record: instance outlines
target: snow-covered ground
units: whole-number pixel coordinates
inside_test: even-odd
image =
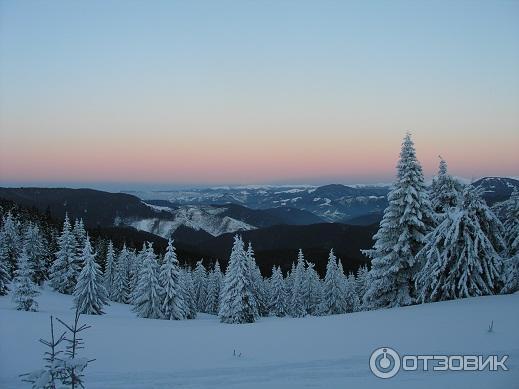
[[[240,325],[220,324],[216,317],[201,314],[197,320],[169,321],[136,318],[127,305],[114,304],[106,308],[107,315],[100,316],[82,315],[82,322],[93,326],[85,332],[86,347],[83,356],[97,359],[86,370],[87,388],[377,388],[519,388],[519,294],[484,297],[386,310],[323,317],[289,318],[265,318],[254,324]],[[0,388],[29,388],[16,375],[41,367],[44,347],[38,343],[38,338],[49,338],[49,314],[71,321],[73,315],[71,298],[46,289],[39,298],[40,312],[34,313],[15,311],[9,296],[0,297]],[[369,369],[370,352],[382,346],[392,347],[401,354],[508,354],[508,372],[400,372],[393,378],[385,380],[374,377]],[[495,331],[488,333],[488,327],[493,319]]]

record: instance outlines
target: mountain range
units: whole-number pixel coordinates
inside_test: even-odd
[[[309,259],[315,262],[318,270],[323,272],[329,250],[334,248],[338,257],[342,259],[345,270],[352,270],[367,260],[359,250],[369,248],[387,202],[386,197],[390,187],[375,186],[353,187],[336,184],[319,187],[254,187],[197,189],[192,190],[119,193],[112,193],[88,189],[46,188],[0,188],[0,198],[30,209],[35,209],[58,221],[63,220],[66,212],[72,219],[82,218],[93,236],[104,236],[121,244],[126,241],[136,248],[145,240],[152,241],[158,250],[163,250],[169,237],[173,237],[180,255],[186,262],[193,263],[202,257],[209,262],[218,259],[224,264],[231,248],[233,235],[237,232],[241,233],[246,242],[252,242],[261,268],[268,274],[273,264],[281,265],[285,271],[297,256],[297,249],[302,248]],[[488,177],[476,181],[471,184],[481,189],[482,195],[490,205],[507,199],[514,189],[519,189],[519,181],[510,178]]]

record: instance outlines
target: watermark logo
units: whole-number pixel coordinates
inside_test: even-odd
[[[498,370],[508,371],[506,364],[509,355],[497,356],[499,355],[490,355],[486,356],[480,355],[406,355],[400,356],[397,351],[389,347],[381,347],[372,352],[369,362],[370,368],[373,374],[379,378],[386,379],[394,377],[400,370],[409,371],[415,371],[419,370],[426,371],[500,371]]]

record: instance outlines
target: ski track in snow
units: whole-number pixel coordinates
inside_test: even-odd
[[[100,316],[83,315],[81,322],[93,326],[85,332],[86,347],[81,355],[96,359],[86,370],[86,388],[369,388],[514,388],[519,380],[519,294],[484,297],[402,308],[323,317],[289,318],[262,318],[258,323],[243,325],[221,324],[216,317],[202,313],[197,320],[171,321],[136,318],[129,306],[115,303],[106,308],[107,315]],[[49,337],[49,314],[70,321],[73,317],[71,297],[56,293],[45,288],[39,298],[40,312],[34,313],[15,311],[10,296],[0,297],[0,388],[22,388],[30,386],[21,382],[17,375],[41,367],[44,348],[37,339]],[[509,354],[508,372],[402,372],[388,381],[372,376],[368,365],[371,352],[381,346],[391,346],[401,354]],[[494,320],[494,333],[487,333],[490,320]],[[233,356],[233,349],[242,357]]]

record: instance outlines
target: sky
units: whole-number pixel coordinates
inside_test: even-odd
[[[411,131],[426,177],[437,170],[438,154],[447,160],[451,173],[460,177],[519,176],[519,1],[490,0],[486,1],[177,1],[16,1],[0,0],[0,183],[12,185],[68,185],[95,186],[111,184],[165,186],[260,184],[376,183],[393,181],[401,141],[407,130]]]

